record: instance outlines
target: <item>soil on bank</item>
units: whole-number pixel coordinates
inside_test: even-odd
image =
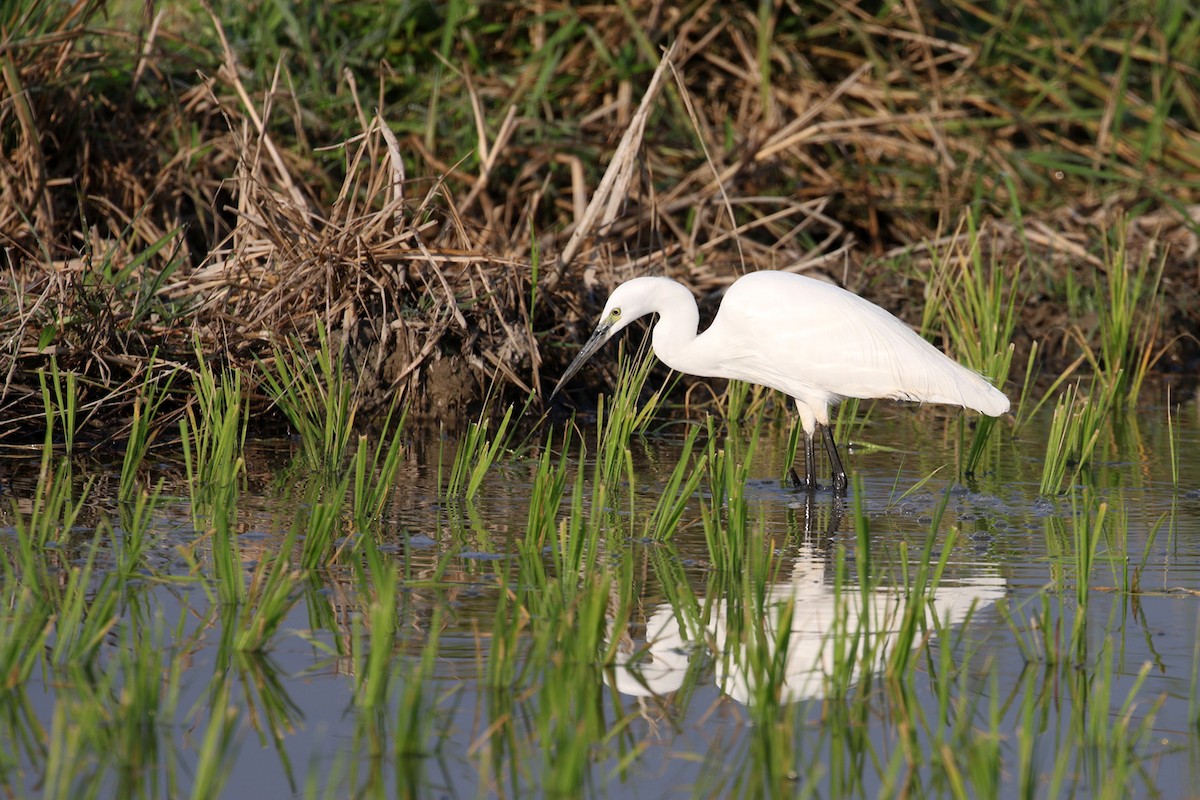
[[[817,26],[785,15],[726,17],[711,3],[665,19],[655,3],[632,3],[633,22],[610,8],[579,9],[564,19],[470,5],[461,39],[443,37],[448,20],[426,14],[390,40],[394,49],[333,73],[318,106],[301,83],[311,65],[280,58],[270,70],[245,45],[248,21],[235,8],[162,10],[130,33],[112,30],[99,0],[70,13],[35,0],[7,20],[0,99],[0,243],[4,245],[7,287],[0,299],[0,446],[42,437],[47,375],[76,375],[80,429],[99,441],[120,435],[147,384],[172,382],[168,412],[190,401],[189,373],[201,359],[259,375],[287,348],[316,349],[323,330],[346,355],[366,413],[397,403],[447,422],[475,413],[484,398],[518,401],[551,385],[591,327],[609,289],[630,276],[661,273],[688,283],[710,317],[724,286],[748,270],[785,269],[826,276],[918,325],[931,275],[972,261],[1009,274],[1019,307],[1016,365],[1037,341],[1040,371],[1055,376],[1100,336],[1094,308],[1109,269],[1147,264],[1162,279],[1143,305],[1156,330],[1156,368],[1191,376],[1200,367],[1198,273],[1200,138],[1190,117],[1168,103],[1160,147],[1135,151],[1138,126],[1100,128],[1092,115],[1021,115],[1039,95],[1018,61],[980,66],[986,36],[1021,36],[1000,26],[929,38],[934,20],[901,16]],[[554,56],[512,41],[513,31],[567,42]],[[651,93],[652,74],[672,41],[671,69]],[[423,56],[416,44],[447,40],[443,57]],[[1134,70],[1172,69],[1138,51]],[[622,56],[621,68],[592,51],[601,42]],[[752,41],[769,41],[765,61],[752,58]],[[1073,100],[1104,109],[1104,92]],[[443,69],[436,84],[419,76],[433,63]],[[268,408],[266,395],[250,386],[256,410]],[[1104,166],[1090,171],[1056,166],[1081,161]],[[547,82],[524,83],[536,66]],[[1040,46],[1069,49],[1051,35]],[[607,190],[601,214],[588,209]]]

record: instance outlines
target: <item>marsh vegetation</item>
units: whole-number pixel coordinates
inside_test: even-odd
[[[934,12],[900,4],[486,4],[188,5],[21,0],[0,10],[0,234],[6,266],[0,314],[0,788],[12,797],[773,796],[1121,797],[1186,795],[1200,776],[1200,424],[1196,402],[1200,19],[1183,4],[995,8],[952,1]],[[847,499],[788,488],[797,432],[780,397],[750,386],[679,379],[658,367],[635,330],[551,407],[544,399],[614,283],[636,274],[667,274],[692,286],[708,314],[737,275],[765,267],[823,275],[882,304],[1009,393],[1012,413],[994,421],[943,409],[845,402],[834,429],[853,477]]]

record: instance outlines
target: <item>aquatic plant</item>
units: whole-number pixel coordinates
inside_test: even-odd
[[[273,402],[288,420],[300,439],[302,453],[310,467],[316,469],[336,469],[340,464],[353,438],[358,403],[355,397],[355,385],[349,374],[342,346],[335,349],[323,323],[317,323],[318,346],[312,354],[294,339],[286,349],[275,348],[271,361],[259,360],[259,368],[266,388]]]
[[[742,562],[747,550],[749,532],[746,502],[744,498],[745,485],[749,474],[750,460],[747,454],[738,450],[740,442],[738,438],[719,438],[715,433],[713,421],[710,417],[707,421],[706,458],[708,485],[708,500],[701,499],[700,506],[701,518],[710,557],[716,570],[738,574],[736,566]],[[750,442],[746,446],[752,449],[754,443]]]
[[[222,610],[224,615],[223,623],[231,629],[233,649],[240,653],[263,653],[269,648],[284,619],[299,597],[296,586],[302,573],[293,563],[292,553],[295,543],[294,535],[285,538],[278,550],[262,553],[252,572],[241,602],[234,607],[224,606]],[[218,572],[217,579],[221,581],[234,580],[233,576]],[[232,596],[233,592],[222,590],[221,595]],[[236,579],[239,583],[244,579],[240,572]]]
[[[496,433],[489,438],[490,418],[483,416],[470,424],[458,447],[445,488],[445,497],[470,500],[475,496],[489,471],[496,462],[501,452],[508,448],[513,434],[509,429],[513,414],[513,407],[509,406],[497,425]]]
[[[356,537],[343,537],[345,523],[343,513],[347,503],[347,493],[354,475],[349,469],[333,475],[318,473],[311,476],[305,483],[304,505],[298,509],[290,531],[299,539],[300,550],[299,565],[304,569],[309,570],[322,568],[332,563],[337,552],[353,545]]]
[[[137,479],[146,456],[160,428],[158,417],[175,381],[180,374],[180,368],[169,368],[159,375],[155,369],[155,361],[151,359],[133,405],[122,466],[118,496],[121,501],[127,502],[132,499],[138,487]]]
[[[37,375],[46,423],[45,434],[45,442],[54,441],[54,431],[56,426],[61,432],[67,455],[74,455],[74,441],[79,423],[78,416],[78,407],[79,399],[77,374],[71,371],[60,372],[57,359],[51,358],[49,372],[44,369],[38,370]]]
[[[655,364],[654,358],[645,347],[636,355],[631,354],[623,347],[618,348],[617,375],[612,394],[598,398],[596,418],[597,438],[597,470],[596,479],[614,488],[623,480],[629,481],[632,476],[632,467],[629,450],[631,439],[644,433],[660,409],[664,394],[661,390],[652,392],[642,403],[646,383]]]
[[[643,536],[658,541],[669,541],[675,533],[686,510],[706,473],[708,453],[702,453],[693,460],[692,455],[698,437],[702,429],[698,426],[693,426],[688,429],[680,448],[678,460],[663,486],[652,511],[646,519]]]
[[[351,655],[356,665],[354,671],[356,682],[354,694],[355,703],[365,709],[376,710],[384,707],[394,667],[396,639],[398,627],[397,599],[399,583],[395,564],[383,557],[370,537],[364,539],[361,550],[363,557],[356,565],[362,587],[370,591],[361,598],[361,614],[356,616],[351,639]],[[410,724],[419,719],[421,703],[417,702],[414,708],[408,709]],[[408,729],[409,736],[421,729],[419,725]],[[436,643],[437,624],[434,619],[433,638]],[[410,740],[406,747],[413,746]]]
[[[1013,337],[1018,317],[1021,273],[1020,264],[1008,270],[994,260],[985,266],[978,214],[968,213],[961,217],[960,228],[947,247],[935,251],[923,314],[922,331],[945,330],[950,352],[966,365],[979,372],[1004,391],[1007,382],[1014,352]],[[963,480],[975,474],[982,461],[997,418],[982,415],[971,420],[968,446],[962,446],[968,437],[965,417],[960,417],[958,479]],[[1018,206],[1012,213],[1014,219],[1021,219]]]
[[[1071,650],[1075,655],[1077,662],[1083,662],[1087,655],[1088,612],[1092,575],[1101,541],[1105,538],[1108,504],[1096,500],[1085,488],[1081,494],[1072,491],[1071,498],[1074,567],[1075,607],[1074,622],[1071,633]]]
[[[207,536],[221,603],[238,604],[244,599],[245,591],[236,531],[238,500],[244,475],[244,446],[248,416],[242,393],[240,372],[222,373],[219,380],[205,362],[201,362],[197,377],[198,401],[180,421],[181,440],[194,528]]]
[[[557,534],[560,514],[568,482],[572,443],[572,428],[565,427],[557,449],[552,438],[539,457],[530,492],[528,517],[524,535],[531,547],[542,548],[552,542]],[[573,498],[581,500],[583,492],[582,479],[585,471],[580,467],[576,472]],[[583,512],[577,502],[571,504],[571,521],[567,524],[572,531],[578,531],[579,522],[574,515]],[[583,463],[586,457],[584,446],[580,442],[578,456],[579,465]]]
[[[1034,367],[1038,360],[1039,349],[1037,342],[1033,342],[1030,349],[1021,393],[1014,417],[1013,430],[1017,435],[1033,421],[1050,401],[1062,397],[1058,392],[1060,387],[1066,385],[1086,359],[1086,355],[1080,355],[1070,364],[1051,380],[1035,401],[1034,392],[1039,388]]]
[[[153,528],[154,516],[162,497],[165,479],[160,477],[153,489],[140,491],[133,499],[119,505],[118,512],[120,523],[119,534],[108,520],[102,521],[98,528],[108,534],[115,557],[116,571],[123,581],[131,579],[137,571],[144,568],[143,561],[154,540],[156,532]]]
[[[1128,247],[1128,231],[1125,223],[1114,227],[1107,238],[1103,273],[1106,278],[1096,304],[1100,350],[1098,354],[1084,344],[1084,353],[1098,378],[1099,388],[1107,395],[1106,405],[1124,410],[1136,409],[1139,394],[1148,372],[1161,355],[1161,350],[1157,350],[1160,333],[1162,301],[1160,290],[1165,257],[1154,258],[1148,250],[1132,265]]]
[[[79,491],[75,488],[70,462],[64,458],[56,464],[52,448],[44,446],[38,466],[38,478],[34,487],[28,515],[15,508],[12,523],[17,535],[19,546],[18,550],[21,561],[27,565],[34,562],[37,551],[55,544],[74,528],[87,499],[93,480],[89,479]]]
[[[1059,397],[1056,403],[1047,440],[1039,492],[1049,498],[1062,492],[1067,484],[1073,484],[1084,469],[1089,466],[1106,421],[1113,396],[1093,379],[1092,390],[1086,395],[1081,394],[1079,382],[1068,386]]]
[[[1011,346],[1019,309],[1021,270],[1019,263],[1008,268],[997,262],[995,253],[990,263],[984,264],[985,247],[978,213],[967,213],[960,218],[958,229],[945,247],[934,249],[932,265],[926,289],[921,328],[924,332],[945,331],[949,351],[961,362],[986,376],[998,387],[1006,385],[1013,351]],[[1012,211],[1012,218],[1019,220],[1022,216],[1019,208]]]
[[[373,449],[368,445],[368,436],[360,435],[354,457],[353,506],[356,524],[360,531],[367,531],[380,518],[392,493],[396,476],[404,450],[406,411],[397,412],[394,406],[386,416],[381,427],[374,435],[376,443]]]
[[[1166,407],[1167,439],[1171,469],[1171,478],[1173,486],[1178,490],[1180,485],[1180,461],[1182,449],[1180,439],[1181,429],[1178,417],[1181,406],[1172,404],[1170,391],[1168,388]]]

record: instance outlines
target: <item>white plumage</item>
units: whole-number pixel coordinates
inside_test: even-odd
[[[835,491],[845,491],[846,478],[828,426],[830,408],[846,397],[881,398],[957,405],[997,417],[1010,409],[1007,397],[977,373],[954,362],[885,309],[832,284],[792,273],[764,270],[743,276],[728,288],[712,325],[698,335],[699,312],[691,293],[678,282],[662,277],[638,277],[622,284],[611,294],[595,331],[556,385],[554,394],[602,344],[636,319],[651,313],[660,315],[653,331],[654,354],[672,369],[696,376],[742,380],[782,391],[794,399],[805,434],[807,486],[813,487],[813,436],[820,430],[833,467]]]

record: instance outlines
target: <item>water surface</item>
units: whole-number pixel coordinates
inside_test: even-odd
[[[225,796],[523,796],[536,792],[618,797],[755,796],[786,788],[796,794],[874,796],[900,787],[935,795],[955,795],[953,772],[937,765],[946,748],[980,750],[962,762],[980,767],[994,750],[995,769],[959,777],[976,794],[1069,790],[1081,796],[1191,796],[1200,776],[1195,677],[1200,597],[1200,434],[1193,405],[1176,417],[1174,466],[1165,406],[1160,403],[1106,429],[1096,462],[1061,497],[1038,496],[1047,419],[1014,434],[1002,423],[981,473],[960,483],[954,465],[964,420],[946,411],[880,405],[849,431],[848,467],[859,481],[850,499],[796,491],[783,482],[787,429],[764,426],[738,504],[713,499],[703,478],[667,543],[645,538],[646,520],[664,492],[689,423],[664,423],[631,444],[632,484],[612,493],[602,545],[577,575],[562,575],[559,557],[572,532],[564,521],[531,561],[528,545],[531,494],[543,443],[537,441],[494,464],[476,499],[446,497],[440,486],[457,443],[414,427],[392,498],[377,529],[365,534],[344,514],[340,556],[318,570],[294,572],[286,614],[263,648],[240,649],[231,643],[246,622],[215,594],[211,553],[193,524],[188,488],[172,454],[159,454],[144,480],[165,482],[135,574],[122,584],[96,656],[80,670],[47,655],[27,677],[8,676],[0,738],[17,744],[0,762],[0,780],[13,796],[38,795],[51,775],[65,797],[70,786],[94,786],[99,794],[191,795],[200,774],[216,775]],[[291,442],[256,442],[248,449],[246,490],[237,498],[237,547],[246,577],[313,513],[315,475],[297,466]],[[80,461],[72,469],[76,485],[95,480],[77,524],[41,553],[50,573],[66,576],[94,555],[93,597],[118,566],[129,509],[112,498],[120,469]],[[360,548],[363,534],[396,570],[395,623],[381,695],[364,685],[381,601]],[[713,555],[704,518],[743,514],[750,536],[734,560]],[[5,608],[21,602],[20,542],[12,510],[0,515],[0,547],[6,552]],[[37,480],[34,461],[8,461],[7,500],[28,515]],[[572,464],[560,517],[566,521],[574,492],[591,515],[591,466]],[[1105,514],[1092,570],[1080,577],[1077,534]],[[944,572],[918,603],[909,594],[923,567],[944,560]],[[94,552],[90,544],[103,519],[115,530]],[[736,442],[753,438],[745,426],[721,433]],[[156,661],[133,649],[148,640]],[[595,635],[583,658],[575,644]],[[580,425],[594,452],[595,430]]]

